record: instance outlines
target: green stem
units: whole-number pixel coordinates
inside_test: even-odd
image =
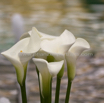
[[[43,98],[41,94],[40,81],[39,76],[39,72],[36,66],[36,70],[38,77],[39,86],[40,98],[40,102],[43,103],[44,103],[43,100]]]
[[[58,78],[57,76],[57,81],[56,88],[55,101],[55,103],[59,103],[59,98],[60,88],[61,78]]]
[[[43,103],[51,103],[50,100],[50,96],[49,96],[45,98],[44,97]]]
[[[26,90],[25,81],[22,86],[21,84],[20,86],[21,90],[22,102],[23,103],[27,103],[27,101]]]
[[[51,103],[52,101],[52,79],[51,77],[50,88],[50,94],[47,96],[43,98],[43,103]]]
[[[72,81],[68,80],[68,83],[66,95],[65,103],[69,103],[69,100],[71,88]]]
[[[51,103],[52,99],[52,79],[51,77],[50,89],[50,94],[49,99],[50,97],[50,103]]]

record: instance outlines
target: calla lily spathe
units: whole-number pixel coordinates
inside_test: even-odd
[[[85,39],[81,38],[77,38],[76,41],[71,47],[68,51],[69,52],[65,54],[67,55],[65,56],[67,64],[67,69],[68,79],[71,81],[74,79],[76,71],[76,61],[77,59],[81,54],[84,50],[86,50],[90,49],[90,45],[89,44]]]
[[[48,97],[50,94],[50,87],[51,79],[54,75],[55,77],[61,69],[64,62],[64,60],[57,62],[52,62],[48,63],[46,60],[42,59],[33,58],[33,60],[35,64],[37,67],[37,68],[39,71],[40,82],[41,92],[43,96],[44,97]]]
[[[67,30],[65,30],[60,36],[52,40],[50,40],[44,39],[41,43],[41,49],[51,55],[55,58],[55,62],[56,61],[64,59],[64,56],[67,51],[68,51],[71,46],[75,41],[75,38],[73,34]]]
[[[12,47],[8,50],[4,52],[0,53],[3,55],[13,64],[16,70],[17,75],[17,79],[20,85],[21,83],[21,86],[26,77],[27,66],[28,62],[40,48],[40,43],[41,41],[39,35],[38,35],[36,30],[33,28],[32,31],[31,36],[23,39],[18,42]]]
[[[41,44],[41,49],[49,54],[54,57],[54,61],[66,60],[65,59],[65,55],[68,51],[71,46],[75,41],[75,38],[73,34],[67,30],[65,30],[60,36],[52,40],[48,40],[44,39]],[[57,76],[60,78],[62,78],[64,71],[64,64],[62,68],[60,71]]]

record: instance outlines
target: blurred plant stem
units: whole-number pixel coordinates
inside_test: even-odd
[[[58,78],[57,76],[57,81],[56,88],[55,101],[55,103],[59,103],[59,98],[60,88],[61,78]]]
[[[52,77],[51,79],[50,90],[50,95],[49,99],[50,97],[50,102],[48,103],[51,103],[52,99]]]
[[[68,80],[68,84],[66,94],[65,103],[69,103],[70,94],[72,81]]]
[[[39,72],[36,66],[36,70],[38,77],[39,86],[40,98],[40,103],[44,103],[43,99],[44,99],[42,96],[41,92],[40,81],[39,76]]]
[[[25,81],[22,86],[21,84],[20,86],[21,90],[22,102],[23,103],[27,103],[27,101],[26,90]]]

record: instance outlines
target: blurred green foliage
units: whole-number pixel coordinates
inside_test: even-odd
[[[104,4],[104,0],[86,0],[84,1],[88,4]]]

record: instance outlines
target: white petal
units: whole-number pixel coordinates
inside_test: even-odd
[[[84,50],[88,50],[90,47],[89,43],[84,39],[82,38],[77,38],[76,41],[69,50],[68,52],[69,52],[73,53],[76,57],[77,60],[78,56],[80,56],[80,55]]]
[[[65,46],[63,47],[63,45],[60,45],[61,44],[61,40],[60,39],[54,39],[54,40],[50,41],[49,40],[44,40],[41,42],[41,49],[51,55],[55,58],[55,61],[59,61],[64,59],[64,52],[65,52],[64,50],[66,49],[64,48]],[[64,48],[64,49],[63,49]]]
[[[38,69],[40,73],[39,75],[40,77],[40,82],[42,95],[46,97],[47,96],[50,94],[50,88],[51,76],[53,76],[57,75],[59,71],[60,71],[64,61],[57,62],[53,62],[49,63],[45,60],[43,59],[39,59],[33,58],[33,60]]]
[[[39,73],[40,79],[41,92],[43,96],[43,97],[47,97],[50,93],[50,88],[51,76],[48,69],[47,65],[47,61],[43,59],[39,59],[33,58],[33,61],[37,67],[38,71],[39,69],[40,75]]]
[[[18,42],[12,47],[8,50],[4,52],[0,53],[3,55],[13,64],[16,69],[17,75],[17,80],[18,78],[20,83],[21,82],[23,78],[24,74],[23,66],[20,61],[18,55],[18,53],[22,50],[23,50],[24,47],[26,47],[29,41],[29,38],[24,38],[26,39],[23,39]]]
[[[25,66],[26,66],[28,61],[33,57],[40,48],[40,44],[41,40],[40,39],[38,30],[36,28],[32,28],[32,29],[33,30],[28,32],[30,36],[30,39],[28,45],[23,49],[22,50],[22,54],[21,51],[18,55],[20,59],[20,60],[25,68]]]
[[[33,60],[37,67],[40,73],[46,76],[50,73],[52,76],[56,76],[62,67],[62,66],[64,62],[64,60],[57,62],[52,62],[48,63],[47,61],[43,59],[38,59],[40,58],[36,59],[38,58],[33,58]]]
[[[75,42],[75,38],[72,33],[66,30],[61,34],[62,35],[52,40],[44,40],[41,42],[41,46],[42,50],[46,51],[48,53],[53,54],[51,53],[59,54],[63,54],[64,55],[69,49],[71,45]]]
[[[49,53],[63,54],[64,55],[69,49],[70,45],[66,44],[67,45],[62,44],[61,39],[59,38],[52,40],[43,40],[41,43],[41,49]]]
[[[55,39],[50,41],[51,40],[43,40],[41,43],[41,49],[47,52],[55,53],[59,53],[62,52],[58,49],[62,47],[60,47],[61,41],[59,38]]]
[[[30,38],[30,40],[27,47],[25,48],[24,48],[23,52],[28,53],[32,53],[37,52],[40,48],[40,43],[41,41],[37,31],[35,28],[32,28],[32,32]]]
[[[20,61],[22,64],[24,68],[25,69],[26,69],[28,62],[35,54],[36,53],[28,53],[20,52],[19,54],[18,52],[18,56],[20,60]]]
[[[74,36],[70,31],[66,30],[60,35],[60,36],[62,40],[63,45],[64,44],[68,44],[72,45],[75,41],[75,37]]]
[[[48,62],[46,60],[37,58],[33,58],[33,60],[38,69],[40,73],[46,76],[49,75],[49,71],[47,66]]]
[[[58,74],[61,69],[64,62],[64,60],[63,60],[59,62],[54,62],[48,63],[48,67],[49,71],[52,76],[56,76]]]
[[[18,42],[12,47],[6,51],[1,53],[3,55],[7,58],[9,59],[13,59],[11,60],[11,61],[13,65],[17,67],[19,66],[13,61],[12,61],[13,60],[21,62],[19,60],[18,53],[24,49],[24,46],[25,48],[28,44],[29,40],[29,38],[24,38],[26,39],[23,39]]]

